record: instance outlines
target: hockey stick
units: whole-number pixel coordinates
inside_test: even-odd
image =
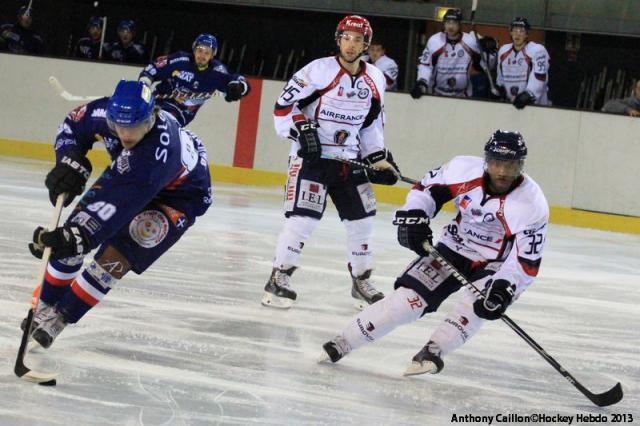
[[[358,166],[374,171],[383,171],[378,168],[368,164],[359,161],[338,156],[332,156],[322,155],[321,158],[326,159],[338,161]],[[420,181],[415,179],[409,178],[402,175],[397,171],[398,179],[406,183],[410,184],[415,185],[420,183]]]
[[[33,316],[39,302],[39,297],[35,301],[35,306],[29,308],[27,319],[23,333],[14,368],[15,375],[30,382],[35,382],[47,386],[56,386],[56,381],[57,373],[50,373],[38,372],[27,367],[24,362],[25,355],[27,348],[33,325]],[[48,229],[51,230],[57,228],[63,207],[66,194],[59,194],[56,200],[54,215]],[[42,258],[41,267],[37,282],[39,286],[43,281],[51,253],[51,247],[45,247]]]
[[[505,323],[551,365],[566,379],[591,401],[596,405],[602,407],[615,404],[623,398],[623,393],[621,385],[619,382],[609,390],[599,394],[594,394],[585,387],[567,371],[550,355],[531,337],[512,320],[506,314],[502,314],[501,319]],[[432,246],[426,240],[423,244],[423,248],[433,256],[438,263],[447,270],[451,271],[453,276],[464,286],[473,292],[478,298],[485,298],[484,294],[472,283],[469,281]]]
[[[493,79],[488,69],[489,65],[489,55],[481,51],[480,56],[486,60],[486,67],[483,67],[481,63],[480,66],[483,70],[488,80],[490,85],[490,89],[491,93],[495,96],[500,96],[500,92],[496,88],[494,84]],[[475,14],[478,4],[478,0],[472,0],[472,6],[470,18],[471,26],[471,30],[473,33],[477,45],[478,43],[478,38],[477,33],[475,29]]]
[[[106,96],[80,96],[72,94],[65,89],[55,76],[50,76],[48,80],[51,86],[59,96],[68,101],[75,102],[87,102],[99,99]],[[175,91],[169,94],[156,95],[155,99],[166,99],[189,100],[207,99],[211,97],[221,96],[221,92],[217,91],[212,94],[207,93],[187,94],[182,94],[178,91]]]

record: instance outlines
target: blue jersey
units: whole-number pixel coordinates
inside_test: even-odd
[[[154,126],[137,145],[130,149],[124,149],[119,139],[110,132],[105,119],[108,98],[102,98],[77,108],[68,115],[58,130],[55,146],[55,151],[58,162],[67,151],[76,151],[84,156],[96,141],[103,142],[112,160],[111,164],[79,202],[70,218],[71,222],[79,224],[87,230],[93,248],[98,246],[128,224],[146,206],[152,203],[168,207],[178,222],[183,215],[191,225],[197,216],[204,214],[212,202],[210,178],[205,147],[196,135],[184,128],[168,113],[159,110]]]
[[[12,53],[42,54],[44,49],[43,41],[41,37],[31,29],[22,27],[20,24],[7,24],[0,26],[0,51],[6,50]]]
[[[107,59],[113,61],[126,63],[141,64],[145,63],[147,60],[147,55],[145,47],[141,44],[137,43],[133,43],[127,47],[124,47],[120,41],[110,43],[106,43],[103,47]]]
[[[94,40],[88,36],[83,38],[79,39],[74,49],[73,56],[78,58],[93,59],[99,59],[100,47],[100,39]],[[104,45],[103,48],[104,51]]]
[[[228,83],[232,81],[241,81],[245,83],[245,90],[243,96],[249,93],[249,86],[244,77],[238,74],[230,74],[221,62],[214,59],[206,69],[201,71],[196,67],[193,55],[185,52],[178,52],[167,56],[158,57],[155,62],[146,66],[140,74],[139,79],[147,78],[152,82],[159,82],[155,88],[155,95],[159,96],[158,105],[173,114],[183,126],[191,122],[202,105],[217,91],[226,93]],[[162,99],[163,95],[172,99]]]

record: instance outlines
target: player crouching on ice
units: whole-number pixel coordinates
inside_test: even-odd
[[[52,253],[40,291],[40,300],[34,315],[32,337],[47,349],[67,324],[77,322],[110,291],[127,272],[142,273],[173,245],[195,221],[196,217],[203,215],[211,204],[210,177],[205,148],[196,135],[180,126],[173,116],[156,108],[150,89],[140,82],[122,80],[111,98],[102,98],[75,109],[67,116],[59,129],[55,146],[57,162],[45,180],[53,204],[60,194],[66,194],[65,206],[82,193],[91,172],[91,164],[85,156],[96,140],[104,142],[112,162],[77,204],[63,226],[49,231],[40,227],[34,232],[34,242],[28,246],[36,257],[41,258],[45,247],[52,247]],[[82,269],[84,255],[98,247],[93,261]]]
[[[324,350],[319,360],[336,362],[353,350],[367,343],[376,341],[400,325],[410,323],[431,312],[435,312],[443,301],[461,288],[461,283],[422,246],[426,240],[431,245],[432,235],[429,222],[447,201],[454,199],[458,214],[443,230],[443,234],[436,248],[442,257],[484,293],[484,298],[476,298],[473,292],[465,287],[463,296],[432,335],[422,350],[415,355],[405,375],[440,372],[444,365],[442,358],[458,348],[475,334],[486,320],[497,320],[512,302],[531,284],[538,272],[544,245],[549,213],[548,204],[539,186],[523,170],[527,149],[520,133],[497,130],[485,145],[485,158],[459,156],[442,166],[428,172],[420,183],[411,190],[402,209],[396,211],[394,224],[398,225],[398,242],[419,255],[396,281],[393,293],[354,317],[341,334],[323,345]]]

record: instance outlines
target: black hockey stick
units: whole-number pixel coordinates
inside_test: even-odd
[[[495,96],[500,96],[500,92],[496,88],[493,81],[491,74],[488,69],[489,65],[489,54],[485,55],[481,50],[480,57],[486,59],[486,67],[483,67],[481,63],[480,65],[489,81],[491,93]],[[477,33],[475,29],[475,14],[478,4],[478,0],[472,0],[472,6],[470,18],[471,27],[471,31],[473,32],[476,42],[479,48],[478,42],[478,38]]]
[[[325,159],[334,160],[354,165],[360,166],[367,169],[374,171],[382,171],[381,169],[357,160],[351,159],[346,158],[338,156],[332,156],[322,155],[321,158]],[[406,177],[397,172],[398,179],[402,181],[413,185],[420,184],[420,181],[418,180]]]
[[[566,379],[591,401],[596,405],[602,407],[615,404],[623,398],[623,393],[621,385],[619,382],[609,390],[599,394],[594,394],[585,387],[567,371],[550,355],[531,337],[523,330],[511,319],[506,314],[502,314],[501,319],[505,323],[551,365]],[[438,252],[435,248],[425,241],[422,247],[433,256],[437,262],[445,268],[452,272],[452,275],[463,285],[475,293],[477,297],[484,298],[484,294],[472,283],[468,280]]]
[[[56,386],[56,381],[57,373],[50,373],[38,372],[29,368],[25,364],[24,359],[33,325],[33,316],[39,301],[39,297],[37,297],[35,306],[29,309],[26,322],[16,360],[14,368],[15,375],[20,378],[47,386]],[[57,228],[63,207],[66,194],[59,194],[56,200],[54,215],[48,229],[51,230]],[[40,286],[43,281],[48,263],[51,253],[51,247],[46,247],[43,253],[41,267],[37,282]]]

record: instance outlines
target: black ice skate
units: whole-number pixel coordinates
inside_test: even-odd
[[[423,374],[428,373],[433,374],[437,374],[443,369],[444,365],[441,355],[441,351],[438,345],[434,341],[429,341],[413,358],[411,363],[404,373],[405,376]]]
[[[264,306],[286,309],[290,308],[297,297],[296,292],[291,288],[289,283],[292,274],[298,268],[294,266],[287,269],[283,269],[273,268],[271,276],[264,288],[265,292],[261,302]]]
[[[49,306],[49,308],[38,316],[38,327],[34,329],[32,335],[33,339],[39,343],[43,348],[49,348],[53,342],[61,332],[67,325],[67,323],[63,315],[53,307]]]
[[[367,270],[359,276],[354,276],[352,272],[351,265],[348,265],[352,280],[351,296],[359,301],[355,305],[357,309],[362,310],[368,305],[372,304],[384,298],[384,294],[376,289],[373,284],[371,278],[372,269]]]
[[[343,337],[339,335],[332,340],[327,342],[323,345],[323,351],[318,359],[318,363],[326,362],[330,360],[333,364],[337,362],[351,351],[351,347],[347,341]]]

